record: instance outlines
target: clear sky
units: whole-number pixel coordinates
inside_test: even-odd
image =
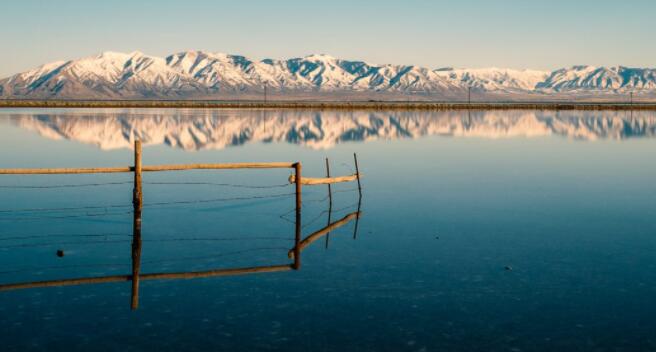
[[[193,49],[246,55],[255,59],[296,57],[314,53],[324,53],[347,59],[360,59],[374,63],[414,64],[434,68],[447,66],[464,67],[499,67],[552,69],[578,64],[656,67],[655,23],[656,0],[523,0],[451,0],[398,0],[394,1],[344,0],[318,1],[283,0],[209,0],[205,1],[131,0],[21,0],[3,2],[0,12],[0,76],[5,76],[49,62],[88,56],[107,50],[128,52],[139,50],[147,54],[162,56],[179,51]]]

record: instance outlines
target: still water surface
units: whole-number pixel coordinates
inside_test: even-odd
[[[129,350],[446,351],[656,350],[656,138],[655,112],[401,112],[154,110],[18,110],[4,109],[0,111],[0,167],[80,167],[133,165],[131,145],[136,137],[144,141],[144,164],[267,161],[302,161],[304,176],[322,177],[329,157],[333,176],[353,174],[353,153],[357,153],[363,178],[362,215],[356,226],[353,220],[304,249],[301,270],[202,279],[141,281],[138,310],[130,311],[131,282],[38,288],[0,292],[0,340],[3,350]],[[146,274],[289,264],[288,250],[294,246],[293,187],[286,183],[290,170],[221,170],[145,173],[141,272]],[[132,176],[131,174],[104,175],[0,176],[0,284],[131,274]],[[303,187],[303,237],[357,210],[358,194],[353,183],[333,187],[333,210],[329,213],[326,186]]]

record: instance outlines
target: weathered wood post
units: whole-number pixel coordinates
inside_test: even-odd
[[[300,269],[301,262],[300,257],[300,252],[301,232],[302,228],[301,226],[302,190],[302,179],[301,181],[302,166],[300,162],[296,162],[294,165],[295,173],[295,184],[296,204],[295,211],[296,209],[295,234],[294,261],[293,268],[296,270]]]
[[[328,218],[328,224],[326,225],[330,225],[331,221],[332,207],[333,203],[332,198],[332,194],[331,183],[327,183],[328,189],[328,197],[329,201]],[[330,171],[329,160],[330,159],[326,158],[326,177],[330,179]],[[329,245],[330,232],[328,232],[326,236],[325,248],[327,249]]]
[[[131,309],[134,310],[138,308],[139,302],[139,286],[140,264],[141,250],[142,244],[141,233],[143,197],[142,190],[142,150],[141,141],[136,140],[134,146],[134,177],[133,200],[133,229],[132,252],[132,284]]]
[[[142,145],[140,140],[136,140],[134,144],[134,179],[133,200],[133,205],[141,211],[143,198],[142,191]]]

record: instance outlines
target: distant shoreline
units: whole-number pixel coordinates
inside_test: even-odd
[[[638,102],[634,103],[622,102],[498,102],[433,102],[419,101],[415,102],[401,101],[251,101],[184,100],[0,100],[0,108],[193,108],[216,109],[323,109],[346,110],[656,110],[656,102]]]

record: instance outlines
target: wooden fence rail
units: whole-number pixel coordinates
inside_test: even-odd
[[[328,185],[337,183],[352,182],[358,180],[363,175],[357,174],[352,175],[336,177],[314,178],[310,178],[306,177],[301,180],[302,185],[323,185],[327,184]],[[289,183],[292,184],[296,183],[296,179],[295,175],[290,175],[288,179]]]
[[[265,169],[294,168],[295,163],[283,162],[262,162],[260,163],[232,163],[210,164],[190,164],[168,165],[162,165],[142,166],[142,172],[156,172],[169,171],[223,169]],[[126,173],[136,171],[134,166],[126,167],[87,168],[42,168],[20,169],[0,169],[0,174],[24,175],[29,174],[86,174],[109,173]]]

